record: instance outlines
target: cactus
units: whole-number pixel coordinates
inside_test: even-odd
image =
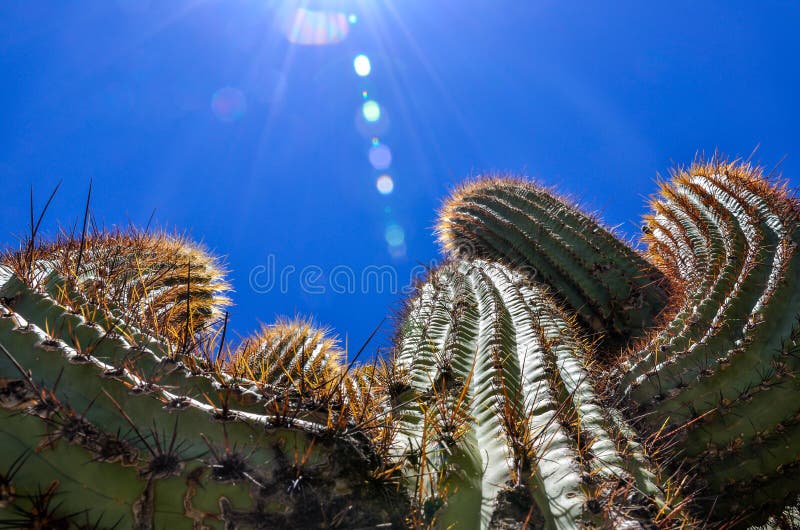
[[[105,311],[91,303],[84,283],[66,283],[52,268],[33,288],[6,269],[0,297],[0,406],[3,418],[0,464],[0,483],[7,484],[0,508],[0,523],[11,526],[66,527],[84,524],[143,528],[247,528],[304,527],[332,521],[351,526],[401,523],[406,512],[404,496],[395,489],[390,462],[375,452],[374,421],[354,414],[376,400],[371,394],[362,394],[363,402],[354,402],[345,385],[327,384],[324,399],[317,393],[310,407],[307,393],[298,395],[278,386],[242,378],[237,362],[224,371],[225,359],[207,354],[221,351],[224,340],[219,332],[208,337],[208,326],[199,331],[190,352],[167,347],[168,339],[129,324],[115,299],[94,299],[111,310]],[[266,364],[279,364],[284,351],[265,347],[260,350]],[[65,307],[48,294],[48,290],[80,303],[75,310]],[[327,370],[346,376],[333,355]],[[331,339],[321,338],[326,348],[331,349]],[[275,337],[290,328],[272,330]],[[304,326],[310,336],[320,335]]]
[[[48,285],[49,293],[58,301],[69,305],[92,306],[94,310],[101,310],[184,349],[190,348],[195,335],[218,321],[223,309],[230,303],[225,293],[230,289],[218,260],[203,248],[182,236],[160,233],[116,229],[111,231],[100,231],[79,239],[62,235],[52,242],[36,245],[32,242],[24,245],[25,249],[7,254],[6,260],[18,277],[33,285]]]
[[[652,202],[655,214],[647,219],[649,251],[654,261],[681,286],[682,299],[671,321],[642,347],[628,355],[619,372],[619,395],[643,428],[651,431],[662,428],[677,433],[682,460],[694,469],[708,509],[716,505],[715,517],[724,518],[735,512],[742,520],[778,509],[800,492],[800,483],[795,479],[800,453],[800,384],[797,379],[800,348],[800,254],[800,209],[783,184],[766,180],[758,167],[715,159],[676,171],[670,183],[663,184],[660,196]]]
[[[455,255],[480,257],[504,262],[518,269],[525,268],[534,279],[550,286],[582,319],[593,331],[603,334],[609,349],[624,344],[633,336],[637,336],[653,324],[655,318],[664,308],[668,299],[661,273],[593,217],[582,212],[575,205],[527,179],[512,177],[488,176],[468,183],[456,189],[441,207],[437,229],[439,239],[445,251]]]
[[[677,519],[681,512],[668,504],[657,480],[658,469],[650,462],[617,411],[603,407],[589,376],[590,347],[579,335],[570,316],[559,307],[544,288],[528,282],[524,276],[496,263],[475,260],[450,263],[434,271],[407,306],[405,319],[396,342],[396,367],[406,378],[408,388],[396,398],[403,404],[398,413],[405,460],[416,463],[409,469],[421,521],[427,523],[436,518],[441,527],[478,528],[528,522],[534,527],[569,529],[583,525],[607,528],[637,527],[643,521]]]
[[[273,324],[263,327],[257,335],[246,340],[228,362],[227,370],[236,373],[244,373],[249,379],[278,388],[292,388],[303,394],[305,389],[300,388],[305,385],[312,389],[321,391],[335,381],[340,371],[342,353],[337,346],[335,339],[328,337],[326,330],[315,327],[313,323],[298,319],[291,320],[282,319]]]
[[[397,528],[516,529],[745,527],[778,528],[796,526],[799,485],[794,476],[800,461],[799,356],[800,206],[783,185],[750,165],[714,159],[677,172],[662,188],[643,227],[648,250],[640,254],[566,200],[523,178],[491,177],[463,185],[444,203],[437,230],[448,259],[419,284],[400,315],[390,357],[361,365],[311,321],[282,319],[234,345],[227,337],[227,284],[218,258],[182,237],[130,230],[97,231],[79,239],[62,235],[52,242],[29,241],[0,260],[0,488],[0,527],[45,528]]]

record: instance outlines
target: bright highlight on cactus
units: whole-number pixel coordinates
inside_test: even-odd
[[[449,260],[431,272],[405,304],[389,358],[358,363],[360,353],[343,352],[327,330],[302,319],[280,320],[234,345],[227,335],[227,283],[217,258],[183,237],[133,230],[95,231],[82,238],[62,236],[51,242],[27,241],[0,259],[0,528],[451,528],[455,529],[692,528],[798,528],[800,401],[800,205],[784,186],[748,164],[715,159],[676,171],[662,187],[643,228],[648,249],[642,256],[573,205],[525,179],[494,176],[463,185],[443,206],[437,231]]]
[[[574,323],[542,287],[531,284],[521,275],[501,265],[477,261],[452,263],[432,272],[409,306],[397,343],[396,366],[409,375],[410,386],[400,418],[405,459],[417,463],[408,471],[417,495],[418,524],[424,525],[435,519],[443,529],[455,523],[458,528],[514,527],[527,521],[534,527],[571,529],[586,525],[601,528],[622,528],[653,520],[666,525],[686,515],[666,503],[664,493],[657,485],[656,468],[649,461],[616,410],[602,407],[589,375],[590,347],[581,337]],[[441,507],[434,512],[429,508],[435,501]]]

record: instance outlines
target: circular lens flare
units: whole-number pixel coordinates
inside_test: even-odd
[[[222,122],[233,122],[239,119],[245,114],[247,105],[245,95],[240,89],[232,87],[224,87],[215,92],[212,97],[211,104],[212,113]]]
[[[398,246],[389,246],[388,249],[389,254],[394,258],[398,259],[402,259],[406,258],[407,250],[407,246],[405,243]]]
[[[361,77],[365,77],[369,75],[371,71],[371,64],[369,58],[365,55],[361,54],[356,56],[353,63],[356,74]]]
[[[394,188],[394,183],[392,178],[388,175],[381,175],[376,182],[376,187],[379,192],[383,195],[387,195],[391,194]]]
[[[385,231],[385,239],[389,246],[394,247],[398,247],[403,245],[405,241],[405,236],[404,231],[402,227],[396,224],[390,224]]]
[[[372,123],[377,122],[380,118],[381,114],[381,110],[379,104],[373,100],[367,100],[362,106],[362,114],[365,120]]]
[[[391,151],[387,145],[379,145],[370,149],[369,154],[369,159],[374,168],[378,170],[382,170],[387,168],[391,165],[392,157]]]

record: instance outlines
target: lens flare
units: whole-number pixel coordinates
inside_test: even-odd
[[[398,247],[404,244],[405,240],[405,236],[404,231],[402,227],[396,224],[391,224],[386,227],[385,233],[385,239],[389,246],[394,247]]]
[[[380,119],[381,113],[381,109],[378,103],[373,100],[367,100],[362,106],[362,112],[364,119],[370,122],[376,122]]]
[[[407,246],[405,243],[397,246],[388,245],[388,251],[390,255],[394,258],[398,259],[402,259],[406,258],[407,250]]]
[[[348,22],[351,24],[356,24],[358,20],[358,18],[356,14],[349,14],[348,17]]]
[[[240,89],[232,87],[224,87],[215,92],[212,97],[211,104],[212,113],[222,122],[233,122],[241,118],[245,113],[247,108],[245,95]]]
[[[387,195],[391,194],[394,188],[394,183],[392,178],[388,175],[381,175],[376,182],[376,187],[379,192],[383,195]]]
[[[361,54],[356,56],[353,63],[356,74],[361,77],[365,77],[369,75],[371,71],[371,64],[369,58],[365,55]]]
[[[303,8],[297,8],[283,14],[282,27],[284,35],[289,42],[300,45],[326,45],[338,43],[345,39],[349,32],[349,24],[347,18],[343,13],[327,11],[316,11]]]
[[[369,154],[369,159],[374,168],[378,170],[382,170],[387,168],[391,165],[392,157],[391,151],[387,145],[379,145],[370,149]]]

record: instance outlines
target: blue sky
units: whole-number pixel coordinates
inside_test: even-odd
[[[94,179],[92,208],[102,224],[145,224],[153,211],[158,226],[184,230],[226,258],[235,290],[231,326],[242,335],[282,314],[312,314],[357,348],[404,296],[386,282],[380,290],[375,278],[393,267],[399,288],[408,283],[414,268],[440,258],[431,232],[437,206],[450,188],[468,174],[494,170],[526,173],[551,183],[602,211],[607,223],[635,236],[657,173],[664,174],[673,163],[689,163],[697,151],[749,155],[771,167],[787,157],[780,168],[795,186],[800,185],[799,8],[794,1],[610,2],[515,0],[353,0],[349,1],[199,0],[83,0],[79,2],[9,0],[0,4],[0,179],[4,199],[0,214],[0,242],[12,244],[28,223],[28,190],[32,184],[40,206],[57,181],[64,180],[44,223],[49,232],[80,217],[90,178]],[[370,74],[358,76],[353,61],[361,53],[369,59]],[[375,179],[389,174],[394,186],[390,194],[379,193]],[[277,269],[274,288],[268,289],[268,269]]]

